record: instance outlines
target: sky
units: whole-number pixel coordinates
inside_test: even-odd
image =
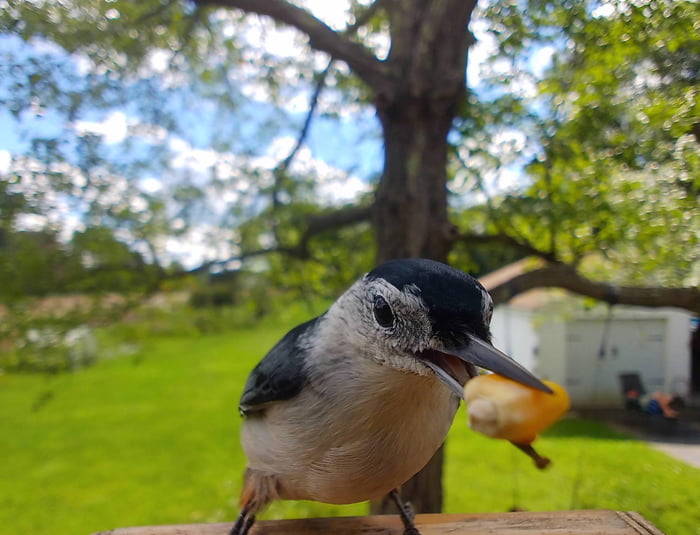
[[[172,134],[150,123],[140,112],[137,101],[103,110],[86,108],[79,119],[70,121],[39,103],[15,118],[7,109],[0,109],[0,172],[7,172],[13,156],[25,152],[32,136],[61,137],[101,135],[107,158],[123,159],[126,142],[131,157],[138,159],[150,144],[160,144],[172,152],[171,169],[202,186],[218,174],[235,174],[241,169],[271,169],[289,154],[305,116],[310,93],[310,88],[296,89],[278,110],[264,86],[242,71],[239,89],[246,100],[236,125],[230,125],[232,136],[231,152],[211,148],[211,125],[218,123],[217,107],[203,101],[192,102],[193,95],[185,90],[169,91],[166,105],[177,109],[178,122],[187,135]],[[333,117],[316,116],[305,143],[297,155],[292,169],[318,176],[317,197],[329,205],[347,202],[370,190],[372,181],[377,179],[382,167],[382,146],[379,123],[370,109],[339,109]],[[187,235],[168,239],[160,245],[165,255],[191,268],[216,256],[236,253],[233,247],[222,251],[217,240],[222,237],[216,230],[216,221],[231,204],[243,202],[246,191],[231,190],[225,194],[210,190],[212,213]],[[41,54],[65,65],[65,85],[79,84],[90,60],[78,55],[69,56],[50,42],[36,40],[27,44],[14,37],[0,36],[0,55],[10,52],[17,57]],[[296,31],[272,27],[264,21],[254,19],[244,37],[250,44],[283,58],[305,53]],[[471,28],[478,40],[469,53],[467,75],[470,87],[479,89],[483,61],[494,47],[482,21],[475,21]],[[303,3],[330,26],[341,29],[345,24],[345,1],[309,0]],[[142,194],[160,193],[175,179],[146,169],[136,182]],[[488,180],[494,190],[513,187],[523,178],[516,161]],[[67,221],[66,234],[81,227],[80,207],[58,200],[55,217],[62,217]],[[494,141],[522,153],[525,149],[524,135],[513,130],[504,132]],[[532,71],[537,75],[550,63],[552,49],[544,48],[533,52],[528,61]],[[168,61],[168,51],[151,55],[149,67],[152,72],[164,72]],[[524,83],[512,87],[513,92],[527,94],[535,89]],[[41,225],[41,218],[34,217],[24,221],[28,227]],[[286,118],[273,131],[268,128],[280,114]],[[13,89],[0,82],[0,99]],[[237,176],[237,187],[246,188],[244,176]],[[387,43],[377,42],[378,50],[386,50]],[[319,69],[328,60],[318,55]],[[245,159],[233,152],[249,153]]]

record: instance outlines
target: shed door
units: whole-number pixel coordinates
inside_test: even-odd
[[[664,353],[665,319],[623,320],[612,320],[609,330],[603,358],[598,357],[605,326],[603,320],[580,320],[567,324],[567,378],[566,385],[574,403],[585,405],[610,405],[621,404],[622,396],[618,377],[620,373],[638,372],[647,391],[663,389],[664,379]]]

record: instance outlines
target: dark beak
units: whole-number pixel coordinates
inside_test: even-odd
[[[476,375],[474,365],[491,371],[522,384],[549,393],[553,391],[525,368],[504,353],[478,338],[473,336],[469,336],[469,342],[463,346],[445,348],[439,351],[430,349],[422,352],[419,357],[437,376],[444,383],[461,398],[463,394],[464,383],[469,379],[454,373],[456,360],[466,365],[467,374],[472,377]]]

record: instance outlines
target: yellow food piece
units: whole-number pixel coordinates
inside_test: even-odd
[[[552,425],[570,408],[570,398],[563,387],[551,381],[543,381],[554,393],[550,394],[521,384],[496,374],[477,376],[465,383],[464,396],[467,407],[470,428],[490,437],[509,440],[518,444],[530,444],[540,432]]]

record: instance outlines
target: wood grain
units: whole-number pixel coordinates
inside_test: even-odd
[[[637,513],[606,510],[585,510],[579,511],[497,513],[485,514],[426,514],[417,516],[416,524],[422,535],[619,535],[664,535],[661,531]],[[398,516],[377,516],[261,521],[251,530],[250,535],[363,535],[402,535],[403,530]],[[121,528],[101,532],[95,535],[227,535],[232,523],[199,524]]]

